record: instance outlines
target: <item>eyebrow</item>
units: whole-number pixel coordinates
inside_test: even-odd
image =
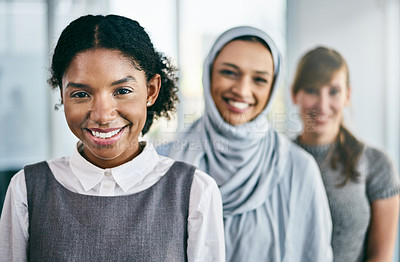
[[[78,83],[70,82],[66,85],[66,89],[70,87],[79,88],[89,88],[89,86],[84,84],[83,84]]]
[[[240,69],[237,65],[229,63],[223,63],[223,65],[224,65],[235,68],[236,70],[240,70]],[[270,72],[266,71],[254,71],[258,74],[267,75],[271,75]]]
[[[131,76],[127,76],[123,78],[112,83],[111,85],[117,85],[131,81],[136,82],[137,82],[135,77]]]
[[[132,76],[127,76],[119,80],[112,82],[111,85],[113,86],[128,82],[130,81],[137,82],[136,80],[137,79]],[[81,88],[88,88],[91,86],[84,84],[72,82],[69,82],[66,87],[66,88],[70,87]]]

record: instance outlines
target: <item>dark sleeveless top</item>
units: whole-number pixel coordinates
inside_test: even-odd
[[[29,221],[28,260],[33,261],[140,261],[187,261],[187,225],[190,191],[195,168],[182,162],[175,162],[166,174],[151,187],[139,193],[122,196],[107,197],[83,195],[71,192],[60,184],[55,178],[46,161],[24,167],[27,189]]]

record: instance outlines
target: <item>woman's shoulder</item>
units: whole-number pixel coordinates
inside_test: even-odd
[[[26,192],[25,179],[25,174],[24,169],[21,169],[12,177],[8,186],[8,187],[10,191],[15,193],[16,192]],[[22,194],[23,195],[27,193]]]
[[[362,174],[366,174],[366,179],[367,193],[368,197],[371,202],[380,199],[386,198],[400,193],[400,183],[398,175],[390,158],[383,150],[367,145],[365,145],[362,156],[361,156],[358,169]]]
[[[216,181],[211,176],[204,172],[198,169],[196,169],[194,174],[192,187],[193,186],[195,185],[198,189],[199,191],[203,192],[208,191],[212,192],[217,191],[219,190]]]
[[[283,157],[288,161],[292,163],[301,164],[307,164],[307,165],[311,163],[314,165],[315,161],[312,155],[310,154],[304,149],[289,138],[286,136],[282,134],[276,133],[276,137],[278,142],[276,148],[279,152],[281,156],[282,157]]]
[[[313,156],[287,137],[281,134],[277,134],[276,137],[278,142],[276,146],[277,153],[279,154],[279,168],[282,170],[286,170],[286,177],[291,176],[291,179],[303,181],[298,183],[299,184],[307,183],[314,184],[314,182],[320,178],[320,172],[317,164]]]
[[[324,202],[326,197],[322,180],[318,166],[313,156],[298,145],[293,141],[283,135],[278,134],[277,137],[279,143],[276,150],[280,150],[280,160],[279,172],[283,172],[283,178],[280,184],[284,190],[288,192],[297,199],[297,202],[307,203],[319,199]]]
[[[36,162],[28,163],[21,169],[12,177],[8,186],[8,189],[13,196],[14,198],[19,199],[23,202],[25,203],[26,201],[26,181],[27,173],[25,169],[27,167],[36,167],[45,163],[49,164],[50,161],[39,161],[41,162]],[[54,159],[55,160],[50,160],[54,163],[58,163],[58,160]],[[29,172],[28,170],[28,174],[30,174]],[[33,169],[28,169],[31,170]]]
[[[187,128],[181,131],[175,131],[174,140],[163,143],[158,143],[156,147],[156,151],[163,156],[175,156],[177,152],[180,152],[186,148],[190,147],[193,149],[198,150],[201,146],[202,141],[200,137],[201,129],[201,119],[202,118],[198,119]]]
[[[196,184],[200,189],[201,187],[203,191],[210,187],[217,187],[215,180],[209,175],[196,167],[192,164],[185,161],[173,159],[171,157],[163,155],[159,155],[159,161],[158,165],[163,167],[165,173],[175,164],[186,167],[185,170],[189,170],[190,168],[194,168],[193,180],[193,184]],[[162,170],[161,168],[158,169]]]
[[[378,170],[384,168],[392,168],[393,166],[392,160],[390,158],[384,151],[376,147],[365,144],[364,149],[362,155],[360,159],[360,164],[368,167],[368,169]]]

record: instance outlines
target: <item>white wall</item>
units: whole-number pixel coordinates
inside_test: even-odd
[[[295,68],[299,59],[306,51],[319,45],[325,45],[336,49],[343,55],[349,64],[351,81],[353,90],[351,107],[345,116],[345,123],[359,138],[368,143],[384,150],[389,154],[398,170],[400,145],[399,138],[400,129],[399,88],[400,84],[399,67],[400,56],[398,50],[399,46],[400,20],[399,1],[395,0],[288,0],[288,32],[287,54],[288,86],[292,84]],[[291,104],[288,87],[287,92],[287,102],[291,112],[296,110]],[[394,261],[399,261],[397,249]],[[296,126],[291,130],[299,130]]]

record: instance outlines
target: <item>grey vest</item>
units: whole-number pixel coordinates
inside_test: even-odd
[[[132,195],[109,197],[90,196],[74,193],[63,187],[55,178],[46,161],[24,167],[27,188],[29,219],[29,231],[28,254],[29,261],[165,261],[187,261],[187,226],[190,192],[195,167],[176,161],[166,174],[155,184],[146,190]]]

